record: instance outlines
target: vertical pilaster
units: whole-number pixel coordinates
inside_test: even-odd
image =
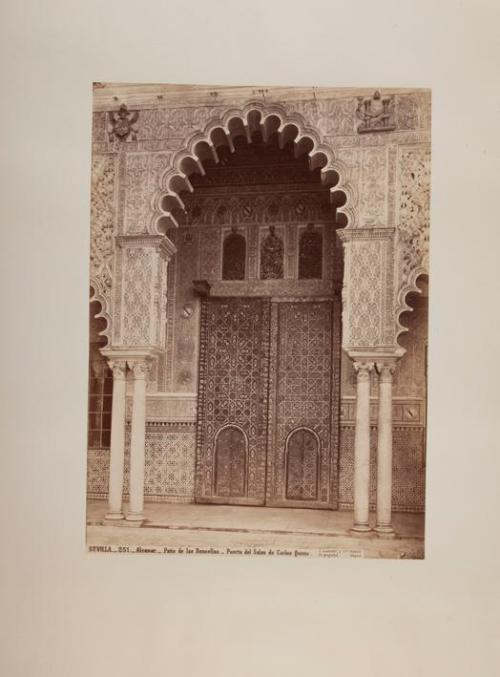
[[[379,375],[378,435],[377,462],[377,496],[376,525],[375,530],[380,536],[393,537],[395,533],[392,525],[392,436],[392,383],[395,364],[390,362],[376,363],[377,371]]]
[[[146,381],[149,365],[145,358],[129,361],[129,366],[133,373],[133,392],[130,459],[129,502],[129,510],[126,520],[141,523],[144,519],[144,486],[145,464],[145,435],[146,413]]]
[[[374,364],[370,362],[353,362],[357,377],[357,393],[354,446],[354,479],[353,483],[354,493],[354,523],[352,528],[353,532],[370,532],[369,519],[369,493],[370,471],[370,373]]]
[[[125,429],[126,383],[126,362],[122,360],[109,360],[109,365],[113,374],[113,384],[111,430],[110,460],[108,506],[108,512],[105,519],[114,520],[120,520],[124,518],[122,510],[122,502],[124,467]]]

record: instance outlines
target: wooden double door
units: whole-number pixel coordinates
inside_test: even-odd
[[[202,311],[195,500],[202,503],[327,508],[336,508],[339,411],[340,321],[337,301],[332,300],[279,300],[231,297],[204,299]]]

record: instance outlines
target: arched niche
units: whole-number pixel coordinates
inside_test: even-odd
[[[311,222],[300,234],[299,242],[298,265],[298,279],[321,279],[323,274],[323,234],[321,230],[317,228]]]
[[[290,500],[318,500],[319,463],[320,457],[320,442],[316,433],[308,428],[302,427],[292,431],[287,438],[286,443],[286,498]]]
[[[214,494],[219,497],[242,497],[246,496],[247,480],[247,452],[248,440],[243,430],[236,426],[230,425],[224,427],[218,431],[215,441],[214,470]]]
[[[233,229],[224,239],[223,247],[222,280],[245,280],[246,256],[246,241],[244,236]]]

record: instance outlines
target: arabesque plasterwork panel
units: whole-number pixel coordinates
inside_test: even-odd
[[[151,283],[155,270],[155,255],[154,250],[144,247],[125,248],[124,255],[125,264],[124,269],[123,314],[122,343],[130,346],[148,344],[152,343],[152,292]]]
[[[361,227],[382,226],[387,226],[387,148],[370,147],[363,149],[361,160],[360,207],[360,223]]]
[[[91,277],[99,275],[105,266],[111,267],[113,254],[113,238],[115,223],[115,193],[116,171],[116,156],[112,154],[95,154],[92,159],[91,208],[90,266]]]
[[[400,262],[400,287],[406,284],[414,270],[428,269],[429,230],[430,218],[430,145],[412,147],[399,147],[398,203],[398,235]]]

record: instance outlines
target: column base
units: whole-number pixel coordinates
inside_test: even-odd
[[[129,513],[126,517],[125,522],[127,526],[136,527],[141,527],[145,520],[145,517],[143,513]]]
[[[351,534],[358,536],[361,535],[370,533],[372,531],[371,527],[367,524],[354,524],[351,528],[350,530]]]
[[[105,520],[114,521],[124,520],[124,514],[121,512],[108,512],[105,516]]]
[[[396,533],[394,529],[391,525],[377,525],[374,529],[378,536],[382,538],[396,538]]]

